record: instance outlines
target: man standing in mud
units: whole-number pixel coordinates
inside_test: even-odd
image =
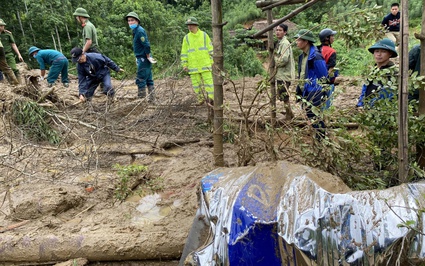
[[[138,14],[134,12],[130,12],[125,16],[125,20],[126,20],[129,26],[132,31],[133,37],[133,50],[136,57],[137,69],[136,85],[138,86],[138,98],[144,99],[147,96],[148,102],[155,104],[155,98],[154,83],[152,73],[152,64],[156,62],[151,55],[151,49],[147,34],[144,28],[140,24],[140,20]],[[146,93],[146,86],[148,90],[148,95]]]
[[[311,31],[302,28],[295,37],[297,46],[301,51],[298,62],[298,75],[299,83],[296,90],[296,94],[299,98],[305,100],[302,107],[305,109],[307,117],[311,122],[315,130],[316,128],[315,137],[319,141],[325,137],[325,124],[322,118],[316,114],[318,109],[323,106],[326,96],[322,86],[327,82],[328,72],[325,61],[322,55],[314,45],[315,39]]]
[[[181,62],[184,70],[189,73],[194,91],[197,95],[198,100],[198,104],[203,104],[205,101],[211,105],[213,105],[214,93],[214,88],[212,74],[212,67],[213,61],[212,57],[213,51],[213,47],[209,36],[198,28],[199,24],[195,17],[191,17],[184,23],[188,26],[189,32],[183,39],[181,51]]]
[[[275,28],[276,36],[279,41],[274,56],[276,72],[276,83],[278,91],[278,99],[284,102],[285,110],[285,120],[291,120],[294,116],[290,105],[289,94],[289,88],[292,82],[295,78],[295,64],[292,50],[291,45],[286,36],[289,27],[285,24],[280,24]]]

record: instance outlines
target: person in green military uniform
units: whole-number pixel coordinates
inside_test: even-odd
[[[83,40],[82,46],[83,53],[100,53],[97,37],[97,32],[96,28],[89,20],[90,16],[84,8],[78,7],[73,14],[76,18],[76,20],[80,23],[83,28],[82,34]]]
[[[0,40],[0,71],[2,71],[6,76],[10,84],[15,85],[19,84],[19,83],[14,73],[10,67],[7,63],[6,59],[2,42]]]
[[[15,52],[20,62],[24,61],[15,42],[14,38],[11,32],[6,30],[5,29],[6,24],[4,20],[0,19],[0,39],[4,47],[4,51],[6,60],[8,65],[12,70],[13,71],[15,76],[19,83],[21,83],[21,81],[19,71],[16,65],[15,56],[14,54]]]

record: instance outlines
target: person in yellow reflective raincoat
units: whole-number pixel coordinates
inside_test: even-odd
[[[181,62],[184,70],[189,73],[194,91],[197,95],[199,104],[206,102],[212,105],[214,97],[214,91],[212,73],[212,65],[213,61],[212,57],[213,51],[213,47],[209,36],[198,28],[199,24],[195,17],[190,17],[185,24],[188,25],[189,32],[183,39],[181,53]]]

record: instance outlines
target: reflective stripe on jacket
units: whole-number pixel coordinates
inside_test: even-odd
[[[189,73],[196,73],[208,71],[211,71],[211,67],[213,62],[212,57],[213,51],[213,47],[210,39],[208,35],[204,32],[198,29],[197,33],[189,32],[183,39],[181,53],[181,63],[183,67],[187,67],[189,69]]]

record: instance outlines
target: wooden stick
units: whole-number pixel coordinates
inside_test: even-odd
[[[6,227],[0,228],[0,233],[1,233],[12,230],[16,228],[20,227],[30,222],[29,220],[24,220],[24,221],[11,225],[10,225]]]

